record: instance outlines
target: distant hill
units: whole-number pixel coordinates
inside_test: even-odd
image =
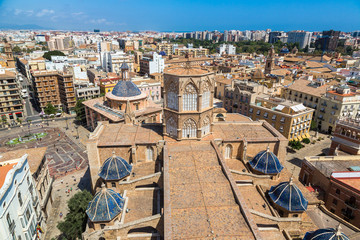
[[[48,30],[50,28],[45,28],[41,26],[34,24],[17,25],[15,24],[4,24],[0,23],[0,29],[5,30],[43,30],[47,29]]]

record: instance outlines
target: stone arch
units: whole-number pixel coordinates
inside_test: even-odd
[[[178,90],[174,81],[170,81],[170,83],[168,85],[166,95],[166,101],[167,107],[176,110],[178,110]]]
[[[196,121],[191,118],[189,118],[184,121],[182,131],[182,137],[185,138],[196,138],[197,136],[196,131],[197,133],[197,125]]]
[[[192,84],[193,85],[195,89],[197,94],[200,92],[199,89],[199,88],[195,81],[191,78],[189,78],[189,79],[185,81],[182,85],[181,90],[183,94],[185,93],[186,89],[186,87],[190,84]]]
[[[170,116],[166,121],[166,131],[168,135],[173,137],[177,137],[177,126],[176,122],[172,116]]]
[[[227,144],[225,147],[224,158],[227,159],[231,159],[233,154],[233,148],[231,144]]]

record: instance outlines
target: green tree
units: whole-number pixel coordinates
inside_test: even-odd
[[[54,114],[58,111],[57,110],[51,103],[48,103],[45,108],[44,111],[47,115]]]
[[[19,46],[15,46],[12,50],[14,53],[18,53],[22,52],[21,48]]]
[[[65,55],[63,52],[59,51],[55,50],[57,51],[49,51],[44,54],[43,57],[49,60],[51,60],[51,56],[65,56]]]
[[[85,190],[75,194],[68,202],[68,208],[69,212],[65,218],[63,222],[58,223],[57,228],[62,232],[66,239],[70,240],[81,239],[81,234],[85,231],[87,219],[86,212],[85,212],[87,208],[89,203],[93,197],[89,191]]]
[[[83,122],[84,124],[86,120],[85,113],[85,106],[83,105],[83,101],[85,100],[77,100],[74,110],[76,114],[76,120],[80,122],[82,124]]]

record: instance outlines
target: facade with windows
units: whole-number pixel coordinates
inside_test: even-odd
[[[304,106],[315,109],[313,119],[319,131],[331,133],[335,130],[336,121],[343,117],[355,119],[360,117],[360,95],[356,92],[346,85],[332,86],[327,83],[326,84],[324,79],[319,79],[311,81],[300,79],[283,89],[282,96],[291,101],[302,102]]]
[[[290,140],[300,141],[305,138],[310,138],[309,132],[311,124],[311,121],[314,110],[306,107],[300,103],[296,103],[284,100],[284,99],[268,97],[269,98],[257,98],[254,104],[251,104],[249,110],[249,116],[254,120],[264,120],[268,122],[283,135]]]
[[[214,73],[200,68],[180,67],[173,67],[165,70],[164,77],[164,115],[165,119],[164,130],[164,134],[177,139],[199,139],[211,133],[211,128],[213,109],[214,81]]]
[[[39,198],[34,188],[33,178],[32,178],[26,154],[22,158],[3,162],[1,162],[0,169],[1,173],[7,173],[1,175],[0,180],[0,239],[18,240],[22,239],[27,240],[32,240],[37,238],[36,230],[41,218],[41,210],[39,206]]]

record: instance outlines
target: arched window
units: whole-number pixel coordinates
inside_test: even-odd
[[[207,117],[203,120],[202,127],[202,136],[204,136],[210,133],[210,121],[209,117]]]
[[[23,204],[22,197],[21,198],[21,194],[19,191],[18,196],[18,198],[20,206],[24,205]]]
[[[185,88],[185,90],[183,96],[183,111],[196,111],[197,109],[197,92],[195,87],[193,84],[189,83]]]
[[[182,132],[182,137],[185,138],[194,138],[196,137],[196,133],[197,129],[196,123],[195,121],[191,119],[188,119],[184,122]]]
[[[153,151],[152,147],[148,146],[146,149],[146,157],[148,161],[153,160]]]
[[[166,123],[166,130],[167,134],[169,134],[171,136],[177,137],[177,127],[176,123],[172,117],[168,118],[168,119]]]
[[[178,97],[176,93],[174,92],[168,92],[167,95],[167,107],[175,110],[178,110]]]
[[[178,97],[176,92],[175,84],[173,83],[171,83],[168,89],[167,96],[167,107],[176,110],[178,110]]]
[[[229,159],[232,158],[232,147],[229,143],[227,146],[226,144],[225,151],[225,159]]]
[[[204,109],[210,107],[210,97],[211,93],[210,90],[210,86],[208,82],[205,82],[204,84],[202,98],[202,109]]]

